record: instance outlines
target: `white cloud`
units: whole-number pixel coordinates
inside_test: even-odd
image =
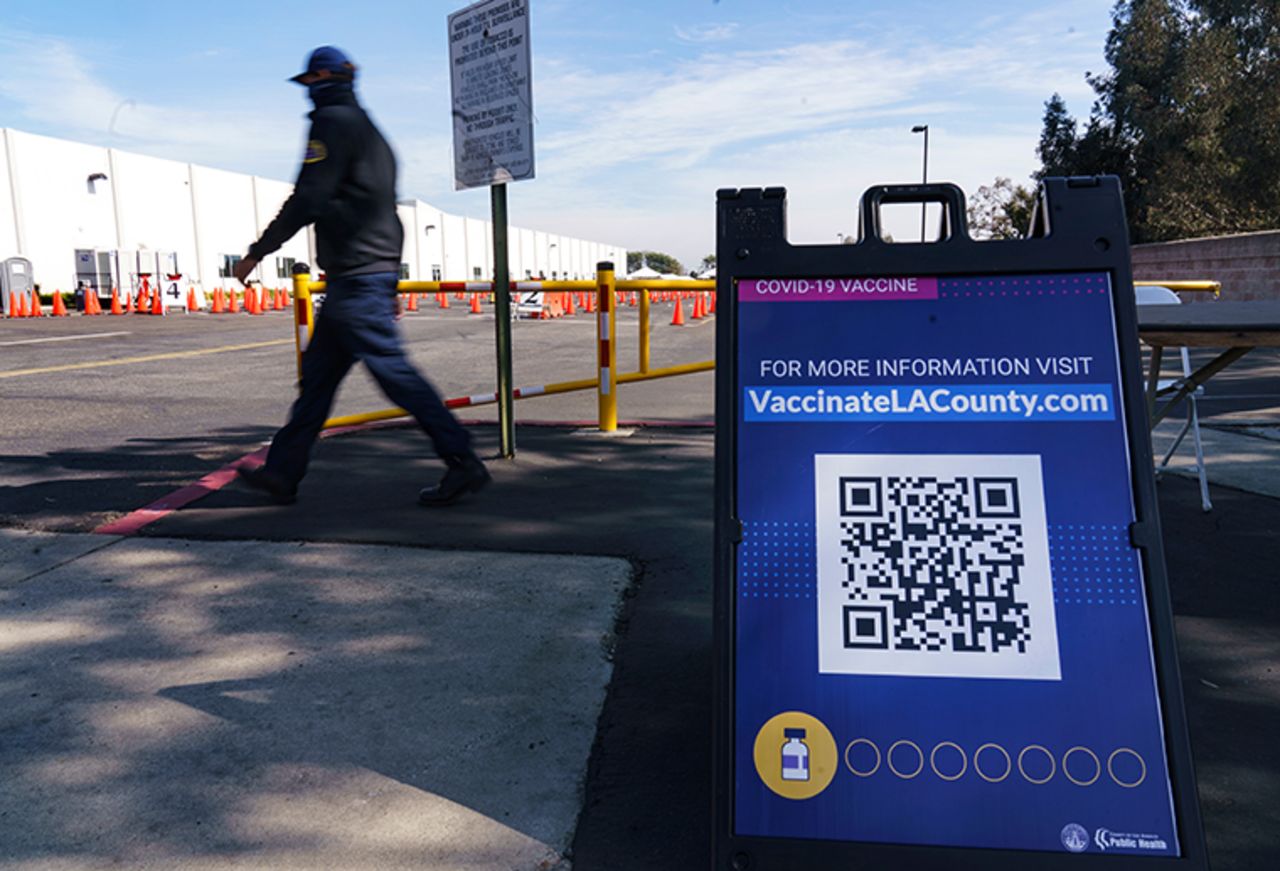
[[[706,24],[689,27],[674,26],[673,30],[676,36],[680,41],[688,43],[708,43],[725,41],[733,38],[739,31],[740,25],[736,23],[726,23],[722,24]]]
[[[814,35],[799,41],[745,39],[765,24],[708,24],[679,27],[660,48],[633,43],[601,56],[584,55],[567,39],[536,41],[534,75],[538,179],[512,187],[511,206],[515,223],[630,246],[667,250],[694,264],[714,247],[714,191],[719,187],[781,184],[788,187],[793,241],[833,241],[837,232],[856,232],[856,199],[869,184],[918,179],[921,139],[907,132],[914,123],[930,123],[930,178],[954,180],[970,192],[1001,174],[1023,180],[1034,167],[1042,101],[1058,90],[1078,115],[1092,98],[1083,71],[1101,69],[1106,0],[1068,0],[1030,11],[1008,11],[963,23],[946,31],[887,12],[876,20],[833,17],[796,30]],[[0,97],[16,127],[280,178],[291,178],[303,129],[301,100],[287,92],[234,109],[197,102],[219,85],[193,80],[190,101],[177,105],[113,85],[113,66],[92,49],[70,41],[13,32],[0,25],[0,51],[7,59]],[[362,94],[401,157],[401,195],[421,197],[446,210],[479,215],[487,213],[487,196],[453,193],[446,65],[406,56],[398,68],[385,61],[361,83]],[[910,221],[890,231],[909,237]]]
[[[254,109],[204,109],[189,105],[167,105],[126,96],[110,87],[103,69],[90,63],[71,43],[58,39],[0,29],[0,54],[5,55],[7,72],[0,80],[0,97],[13,105],[19,120],[13,125],[52,135],[179,160],[220,166],[282,178],[290,177],[300,134],[298,120]]]

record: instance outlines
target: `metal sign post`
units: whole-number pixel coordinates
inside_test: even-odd
[[[513,409],[506,183],[534,178],[533,121],[527,0],[482,0],[448,16],[448,30],[451,78],[455,188],[490,187],[494,246],[495,333],[498,372],[497,383],[502,456],[513,457],[515,448]]]
[[[785,189],[725,190],[718,197],[716,550],[715,869],[729,871],[814,868],[991,869],[1205,869],[1207,865],[1180,686],[1143,391],[1126,226],[1118,180],[1105,177],[1044,180],[1031,239],[977,244],[966,235],[964,195],[953,185],[883,186],[864,195],[860,218],[865,237],[853,245],[792,246],[786,239]],[[879,211],[884,203],[939,203],[945,216],[939,242],[885,243]]]

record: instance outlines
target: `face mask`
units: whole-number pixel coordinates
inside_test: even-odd
[[[336,81],[328,80],[330,81],[321,81],[308,84],[307,87],[309,96],[313,99],[328,92],[340,83]]]

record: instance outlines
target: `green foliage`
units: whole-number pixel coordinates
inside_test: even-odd
[[[716,255],[712,254],[704,256],[697,271],[702,272],[716,268]]]
[[[1041,168],[1036,176],[1111,173],[1122,178],[1133,241],[1151,241],[1276,228],[1280,219],[1280,3],[1239,0],[1120,0],[1113,11],[1113,25],[1105,45],[1110,71],[1087,77],[1098,96],[1082,133],[1056,93],[1047,103],[1039,149]]]
[[[1035,192],[1031,189],[1013,182],[1008,178],[998,176],[992,185],[980,187],[969,199],[967,215],[970,233],[976,239],[1010,239],[1023,238],[1030,224],[1031,215],[1035,200]]]
[[[627,258],[627,273],[634,272],[646,264],[651,268],[661,273],[670,273],[683,275],[685,271],[683,266],[677,258],[664,253],[653,251],[628,251]]]

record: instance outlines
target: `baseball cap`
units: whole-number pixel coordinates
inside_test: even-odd
[[[356,68],[343,51],[336,47],[327,45],[319,47],[312,51],[307,61],[305,70],[289,80],[300,83],[300,79],[305,76],[327,70],[338,75],[354,78]]]

